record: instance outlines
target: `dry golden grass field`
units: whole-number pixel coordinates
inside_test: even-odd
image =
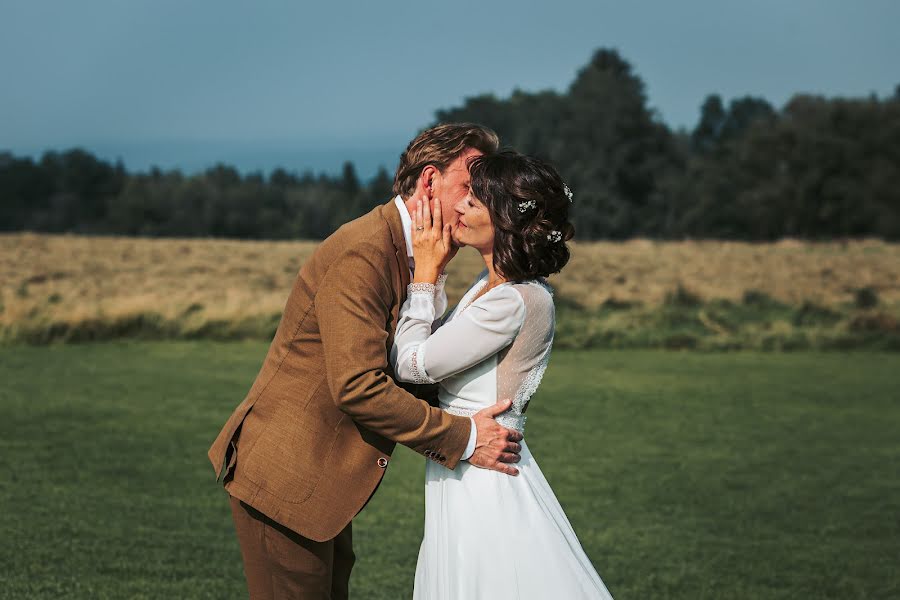
[[[572,244],[572,260],[562,273],[551,278],[556,294],[562,336],[556,342],[564,346],[636,346],[713,349],[754,348],[766,349],[878,347],[900,350],[900,245],[874,240],[813,243],[788,240],[766,244],[710,241],[659,242],[639,239],[618,243],[605,242]],[[0,235],[0,341],[38,343],[131,337],[152,338],[266,338],[272,335],[296,273],[317,243],[199,239],[158,239],[17,233]],[[453,303],[482,268],[479,255],[465,249],[450,265],[449,294]]]

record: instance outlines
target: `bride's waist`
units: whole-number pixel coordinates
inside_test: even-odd
[[[524,432],[525,424],[527,418],[525,414],[515,413],[510,409],[494,417],[495,420],[502,426]],[[440,404],[440,408],[450,414],[461,416],[472,416],[487,407],[483,406],[475,406],[453,403],[446,403],[442,398]]]

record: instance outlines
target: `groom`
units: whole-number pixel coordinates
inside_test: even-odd
[[[397,442],[453,470],[461,459],[477,466],[515,475],[521,434],[498,425],[492,418],[510,407],[507,399],[469,418],[448,414],[420,398],[433,397],[433,388],[395,383],[388,355],[412,268],[408,207],[419,197],[439,197],[447,223],[458,215],[450,208],[468,193],[468,158],[497,150],[498,136],[487,128],[466,123],[436,126],[418,135],[404,151],[393,182],[396,198],[344,226],[320,244],[298,273],[264,363],[247,395],[228,420],[209,451],[209,458],[228,491],[251,598],[346,598],[352,563],[351,521],[379,486]]]

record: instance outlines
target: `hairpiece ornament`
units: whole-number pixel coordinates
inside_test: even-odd
[[[529,209],[536,208],[536,203],[533,199],[531,200],[525,201],[518,203],[518,209],[520,213],[525,213]]]
[[[562,238],[562,235],[560,231],[555,230],[551,230],[551,232],[547,235],[547,239],[552,242],[560,242]]]
[[[563,186],[565,195],[566,195],[570,203],[573,202],[573,193],[568,186],[564,183]]]

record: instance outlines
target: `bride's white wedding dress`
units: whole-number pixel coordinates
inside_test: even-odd
[[[552,490],[523,439],[518,477],[478,468],[463,461],[452,471],[432,461],[426,462],[425,528],[415,574],[414,599],[472,600],[481,598],[586,599],[608,599],[612,597],[587,557]],[[421,383],[440,382],[439,399],[443,410],[460,415],[471,415],[503,398],[513,398],[513,408],[496,418],[502,425],[524,431],[526,406],[539,384],[548,361],[554,333],[554,307],[550,288],[542,281],[503,283],[471,302],[488,281],[486,269],[452,312],[444,320],[435,320],[447,306],[443,285],[412,284],[401,312],[391,356],[399,379]]]

